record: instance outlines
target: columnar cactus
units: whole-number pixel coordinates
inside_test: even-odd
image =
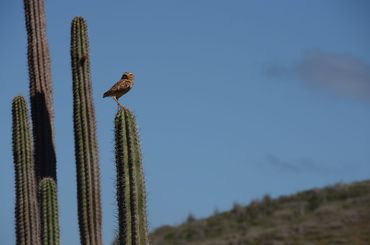
[[[12,108],[12,118],[13,130],[12,134],[13,148],[13,156],[15,169],[16,191],[16,207],[15,211],[16,215],[16,245],[36,245],[40,244],[39,236],[40,234],[39,221],[39,217],[36,194],[36,183],[32,151],[32,142],[27,107],[24,97],[18,96],[13,99]]]
[[[44,0],[24,0],[24,5],[28,42],[28,60],[30,84],[31,110],[33,127],[34,153],[32,147],[32,141],[25,99],[19,96],[14,99],[12,107],[13,123],[13,151],[16,176],[16,226],[17,244],[25,245],[60,244],[57,196],[56,177],[56,163],[54,133],[54,120],[50,55],[47,40],[45,19]],[[85,20],[81,17],[77,17],[72,20],[71,35],[71,55],[73,86],[73,112],[77,177],[77,187],[78,215],[81,245],[102,245],[102,220],[98,147],[96,134],[95,113],[92,94],[87,26]],[[146,209],[146,197],[139,138],[135,118],[128,109],[122,108],[115,117],[116,141],[117,196],[119,215],[119,244],[142,245],[149,245]],[[37,185],[40,189],[37,197]]]
[[[141,153],[138,131],[133,114],[127,108],[121,108],[117,113],[115,119],[115,146],[116,164],[117,178],[116,182],[117,188],[117,197],[119,221],[119,227],[118,244],[143,245],[149,244],[148,235],[147,215],[146,210],[146,195]]]
[[[73,82],[73,106],[74,124],[75,146],[75,152],[77,172],[77,181],[78,209],[80,236],[81,244],[95,245],[102,244],[102,227],[100,187],[100,182],[98,150],[96,135],[95,114],[93,102],[90,74],[89,50],[87,28],[85,21],[82,17],[77,17],[72,20],[71,41],[71,54]]]
[[[39,184],[39,188],[41,216],[41,237],[42,245],[60,245],[59,228],[59,218],[58,211],[57,194],[57,190],[55,181],[51,178],[43,178]]]
[[[44,6],[44,0],[24,0],[24,4],[28,42],[28,64],[30,84],[31,108],[32,115],[35,163],[37,179],[39,181],[44,177],[53,177],[56,181],[56,163],[54,137],[52,89],[50,57],[46,33],[46,24]]]

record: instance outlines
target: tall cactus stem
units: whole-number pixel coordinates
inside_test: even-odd
[[[142,160],[139,137],[135,119],[132,113],[126,108],[121,108],[117,113],[115,119],[115,148],[116,160],[117,178],[116,182],[117,186],[117,197],[119,221],[119,227],[118,244],[143,245],[149,244],[148,233],[145,182],[143,172]]]
[[[47,39],[45,14],[44,5],[44,0],[24,0],[24,4],[28,44],[28,65],[30,84],[31,110],[33,127],[34,144],[35,169],[38,182],[44,177],[53,177],[56,181],[56,163],[54,137],[54,122],[51,73],[50,56]]]
[[[40,244],[39,235],[40,237],[39,217],[36,193],[36,183],[32,151],[32,142],[27,107],[24,97],[18,96],[13,99],[12,108],[12,131],[13,157],[15,169],[16,191],[16,207],[15,211],[16,217],[16,245],[36,245]]]
[[[41,213],[41,235],[42,245],[60,245],[59,226],[59,219],[57,197],[57,190],[55,182],[52,178],[45,178],[40,181],[39,185],[40,205]]]
[[[73,82],[73,106],[74,124],[75,146],[75,151],[77,174],[78,215],[79,219],[80,240],[83,245],[97,245],[102,244],[102,222],[100,188],[100,175],[98,153],[98,147],[96,137],[95,112],[94,110],[90,72],[89,49],[87,27],[85,20],[81,17],[77,17],[72,20],[71,37],[71,54]]]

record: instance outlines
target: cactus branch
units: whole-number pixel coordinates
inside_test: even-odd
[[[12,108],[12,118],[13,130],[12,134],[13,148],[13,156],[15,169],[16,191],[16,244],[29,245],[35,245],[40,244],[39,236],[40,234],[39,221],[39,217],[36,194],[36,184],[33,160],[32,151],[32,142],[27,109],[25,100],[22,96],[18,96],[13,99]]]
[[[100,187],[100,176],[97,141],[96,136],[95,113],[94,109],[90,73],[89,49],[87,27],[85,20],[81,17],[77,17],[72,20],[71,41],[71,54],[73,82],[73,95],[75,148],[75,152],[77,172],[77,181],[78,209],[80,236],[81,244],[97,245],[102,244],[102,227]]]
[[[46,25],[44,5],[44,0],[24,0],[24,4],[28,42],[28,65],[30,84],[31,110],[33,127],[35,164],[37,181],[44,177],[53,177],[56,181],[56,163],[54,137],[54,127],[53,123],[54,119],[53,110],[52,85],[51,72],[50,57],[46,33]]]
[[[146,196],[141,153],[138,132],[136,125],[135,119],[131,112],[125,108],[121,108],[117,113],[115,119],[115,132],[117,181],[117,195],[119,222],[119,227],[118,244],[145,245],[149,244],[148,237],[146,202]]]
[[[59,228],[59,219],[57,197],[57,190],[55,182],[52,178],[44,178],[40,181],[39,188],[41,216],[41,231],[42,235],[41,236],[43,245],[60,245]]]

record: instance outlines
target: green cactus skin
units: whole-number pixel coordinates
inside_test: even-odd
[[[13,155],[15,170],[16,192],[16,207],[15,211],[16,221],[16,245],[36,245],[40,244],[40,228],[36,189],[36,182],[32,151],[32,142],[27,107],[24,97],[18,96],[13,99],[12,108],[12,133]]]
[[[117,244],[134,245],[149,245],[147,219],[145,181],[143,172],[141,151],[138,131],[134,115],[126,108],[121,108],[117,113],[115,119],[115,150],[116,160],[117,178],[116,182],[117,188],[117,196],[119,223],[119,232]]]
[[[39,189],[41,221],[41,234],[42,245],[60,245],[59,226],[59,216],[58,212],[57,191],[55,180],[51,178],[43,178],[39,184]]]
[[[28,65],[30,84],[31,107],[33,130],[34,143],[35,169],[38,182],[44,177],[53,177],[56,181],[56,162],[54,138],[54,124],[52,88],[50,56],[47,39],[45,20],[44,0],[24,0],[24,4],[28,44]]]
[[[100,176],[98,150],[96,135],[95,114],[93,102],[90,74],[89,49],[87,27],[85,20],[81,17],[77,17],[72,20],[71,37],[71,54],[73,82],[73,105],[75,145],[75,152],[77,172],[77,181],[78,209],[80,238],[81,244],[88,245],[97,245],[102,244],[102,218],[100,188]]]

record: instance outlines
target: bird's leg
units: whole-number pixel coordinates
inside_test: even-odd
[[[119,106],[124,107],[118,100],[114,95],[113,98],[117,103]]]

